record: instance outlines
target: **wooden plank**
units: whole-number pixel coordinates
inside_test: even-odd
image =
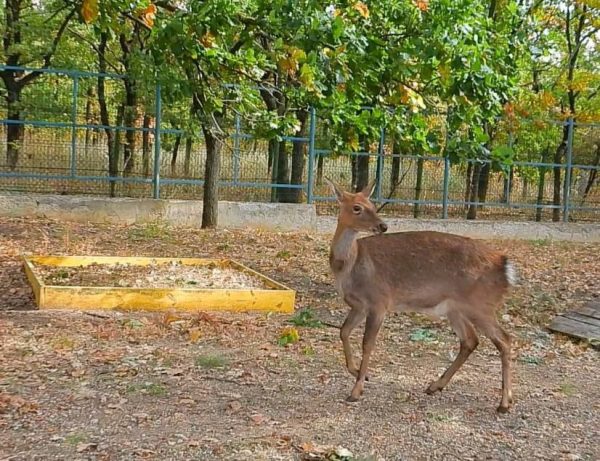
[[[573,320],[592,325],[593,326],[600,328],[600,319],[596,319],[592,317],[584,315],[581,314],[577,312],[571,311],[572,312],[567,312],[561,315],[564,317],[569,318]]]
[[[291,290],[288,287],[248,267],[238,262],[230,260],[230,267],[234,268],[240,271],[261,279],[266,285],[276,289],[285,290]]]
[[[93,264],[127,264],[144,266],[155,263],[164,263],[177,262],[184,265],[203,265],[216,264],[220,266],[225,266],[229,265],[229,260],[223,259],[185,258],[153,257],[124,257],[102,256],[34,256],[26,258],[33,263],[37,264],[61,267],[66,267],[87,266]]]
[[[590,303],[585,306],[573,312],[576,312],[586,316],[595,318],[596,319],[600,319],[600,304],[596,304]]]
[[[562,316],[556,316],[549,328],[550,330],[582,339],[591,340],[600,340],[600,327],[586,323],[560,315]]]
[[[28,258],[23,258],[24,262],[24,268],[25,272],[33,291],[36,302],[38,306],[43,302],[44,292],[44,285],[42,281],[38,279],[33,270],[33,266],[31,262],[26,259]]]
[[[123,309],[156,311],[170,309],[185,311],[214,310],[243,311],[260,311],[293,312],[295,293],[291,291],[265,290],[221,290],[191,289],[151,289],[104,287],[68,287],[46,286],[45,302],[39,308],[46,309],[57,309],[72,308],[85,310],[92,309]]]

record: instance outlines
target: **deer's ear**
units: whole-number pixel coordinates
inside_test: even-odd
[[[328,178],[324,178],[330,187],[332,191],[336,196],[337,200],[341,203],[343,201],[344,197],[344,193],[342,189],[336,184]]]
[[[375,190],[376,183],[376,179],[374,179],[366,186],[362,189],[361,194],[365,196],[366,198],[370,198],[373,193]]]

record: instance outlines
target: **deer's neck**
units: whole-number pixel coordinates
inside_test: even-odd
[[[358,252],[357,237],[358,233],[351,229],[342,227],[338,224],[331,246],[330,257],[330,264],[333,271],[336,275],[341,272],[350,270],[356,261]]]

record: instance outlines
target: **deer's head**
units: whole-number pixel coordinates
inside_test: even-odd
[[[380,234],[387,231],[387,226],[380,218],[374,205],[370,199],[375,187],[375,181],[372,182],[361,191],[357,193],[350,193],[343,190],[331,180],[325,178],[335,195],[340,206],[338,220],[340,225],[358,232],[371,232],[376,234]]]

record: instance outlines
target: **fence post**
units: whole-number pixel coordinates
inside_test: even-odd
[[[574,126],[574,120],[571,116],[568,120],[568,136],[567,141],[566,164],[565,180],[564,181],[563,197],[564,201],[563,206],[563,221],[568,223],[569,219],[570,195],[571,178],[572,170],[572,152],[573,148]]]
[[[71,144],[70,167],[70,174],[73,178],[76,174],[76,160],[77,138],[76,140],[77,132],[76,128],[77,120],[78,90],[79,90],[79,79],[78,75],[73,77],[72,100],[72,108],[71,121],[72,125],[71,132]]]
[[[442,217],[444,219],[448,219],[448,208],[449,190],[450,168],[450,159],[447,153],[444,157],[444,168],[443,187],[443,191],[442,204],[443,208]]]
[[[233,162],[233,181],[235,185],[239,181],[239,177],[240,157],[240,146],[241,124],[240,115],[236,113],[235,118],[235,135],[234,139]]]
[[[384,164],[384,155],[385,133],[385,127],[382,127],[380,133],[380,137],[378,149],[377,165],[376,180],[376,199],[379,204],[382,200],[382,183]]]
[[[309,143],[308,150],[308,164],[307,187],[307,203],[311,204],[313,200],[314,174],[315,152],[316,121],[316,110],[311,106],[310,111]]]
[[[160,199],[160,174],[161,152],[161,138],[160,140],[161,132],[161,88],[160,83],[157,83],[155,93],[155,127],[154,132],[155,134],[153,175],[152,179],[153,189],[153,199]]]

